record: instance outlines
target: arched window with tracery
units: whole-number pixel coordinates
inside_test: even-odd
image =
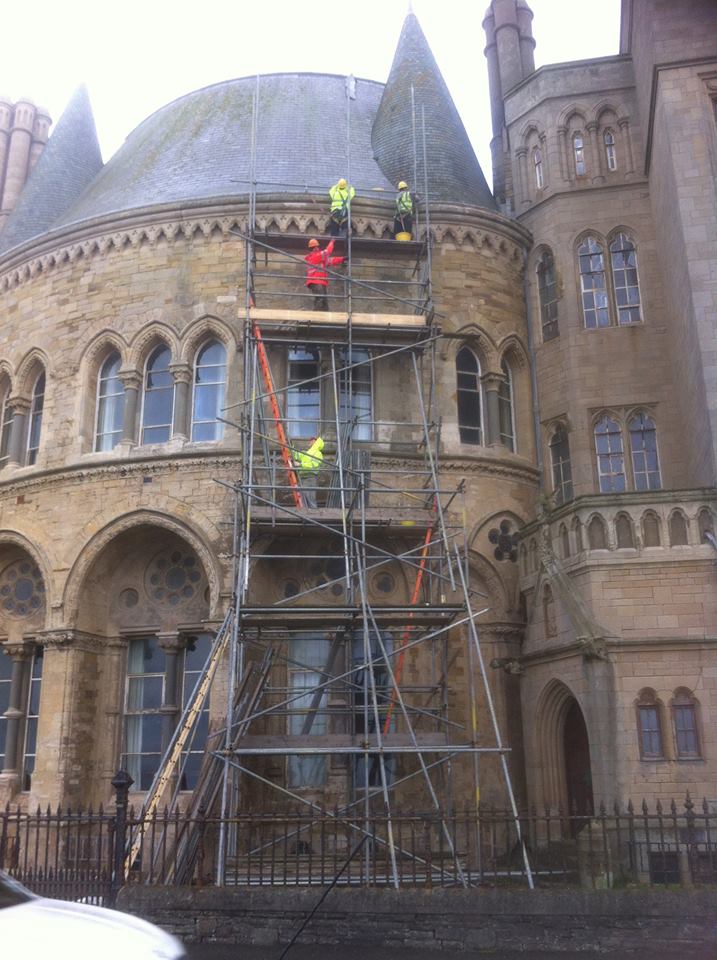
[[[506,360],[501,360],[501,367],[503,377],[498,386],[498,400],[501,443],[508,448],[511,452],[515,452],[515,423],[514,400],[513,381],[511,369]]]
[[[556,427],[549,444],[551,463],[553,487],[556,504],[560,505],[573,500],[573,488],[568,434],[564,425],[560,424]]]
[[[467,444],[482,445],[484,433],[483,426],[483,404],[480,363],[475,353],[469,347],[465,346],[458,351],[456,359],[458,421],[460,441]]]
[[[662,728],[662,707],[654,690],[650,688],[644,688],[639,694],[636,704],[638,727],[638,740],[641,760],[655,760],[664,758],[664,746]]]
[[[629,516],[625,514],[620,514],[616,517],[615,524],[616,541],[618,549],[627,549],[635,547],[633,528],[632,522]]]
[[[581,132],[575,132],[572,138],[574,166],[576,176],[584,176],[586,172],[584,145],[584,140]]]
[[[630,419],[628,425],[630,441],[635,491],[662,489],[656,435],[656,427],[653,419],[642,411]]]
[[[555,265],[553,255],[549,249],[545,249],[538,262],[536,270],[537,274],[541,324],[543,340],[547,341],[555,338],[559,335],[558,318],[558,301]]]
[[[603,246],[595,236],[587,236],[578,247],[582,308],[585,328],[607,327],[610,322]]]
[[[540,147],[536,146],[533,150],[533,160],[535,175],[536,189],[541,190],[544,186],[544,178],[542,152]]]
[[[647,511],[642,518],[642,531],[643,545],[646,547],[659,547],[661,544],[660,521],[657,515],[652,511]]]
[[[701,739],[699,734],[698,715],[698,704],[692,692],[684,686],[675,690],[671,703],[671,708],[675,741],[675,751],[677,759],[701,759]]]
[[[618,325],[629,325],[641,322],[641,303],[637,263],[637,255],[634,243],[625,233],[619,233],[610,243],[610,252],[613,282],[618,321]]]
[[[617,171],[617,158],[615,142],[615,138],[612,130],[608,129],[603,133],[603,140],[607,167],[609,171]]]
[[[103,363],[98,377],[95,437],[94,451],[110,451],[122,440],[123,431],[125,394],[124,386],[119,376],[119,372],[122,362],[119,352],[112,352]]]
[[[6,466],[8,462],[10,449],[10,438],[12,430],[14,418],[14,411],[10,403],[10,385],[8,381],[4,387],[0,411],[0,469]]]
[[[27,462],[30,466],[36,463],[39,448],[42,424],[46,378],[44,369],[36,379],[33,387],[29,423],[27,453]]]
[[[220,418],[224,406],[226,383],[226,349],[219,340],[210,340],[197,352],[194,366],[191,441],[217,441],[222,439],[224,425]]]
[[[594,433],[598,468],[599,488],[601,493],[625,492],[626,487],[625,469],[622,434],[620,426],[612,417],[605,415],[595,424]]]
[[[688,545],[688,531],[686,518],[681,511],[675,510],[670,516],[669,523],[670,546]]]
[[[142,419],[141,444],[161,443],[168,441],[171,437],[174,402],[174,380],[170,370],[171,354],[170,348],[161,344],[148,357],[145,370],[142,411]]]

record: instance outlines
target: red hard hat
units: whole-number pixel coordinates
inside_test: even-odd
[[[309,240],[308,247],[310,248],[314,248],[319,247],[319,242],[317,239],[313,238]]]

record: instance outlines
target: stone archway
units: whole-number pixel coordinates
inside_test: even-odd
[[[588,733],[582,709],[577,698],[565,683],[554,679],[546,686],[539,700],[536,719],[538,766],[538,795],[541,802],[552,808],[560,807],[567,812],[591,813],[593,809],[592,768]]]

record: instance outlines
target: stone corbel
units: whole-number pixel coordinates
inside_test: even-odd
[[[606,641],[601,637],[588,637],[584,636],[577,638],[577,643],[581,654],[584,660],[589,661],[596,660],[608,662],[609,658]]]
[[[504,658],[495,658],[490,661],[491,668],[496,669],[503,669],[506,674],[514,676],[522,676],[525,672],[525,667],[519,659],[515,658],[506,657]]]

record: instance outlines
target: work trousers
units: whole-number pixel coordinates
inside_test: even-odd
[[[314,283],[307,284],[308,289],[314,294],[314,310],[319,311],[328,311],[329,307],[327,293],[328,287],[323,285]]]
[[[396,215],[394,222],[394,236],[400,232],[405,232],[412,233],[413,221],[413,214],[404,214],[401,216]]]
[[[303,501],[305,506],[310,509],[317,509],[317,489],[319,477],[318,472],[314,472],[302,471],[300,475]]]
[[[346,210],[338,209],[331,212],[329,223],[329,232],[330,236],[335,237],[342,235],[347,235],[348,229],[348,214]]]

